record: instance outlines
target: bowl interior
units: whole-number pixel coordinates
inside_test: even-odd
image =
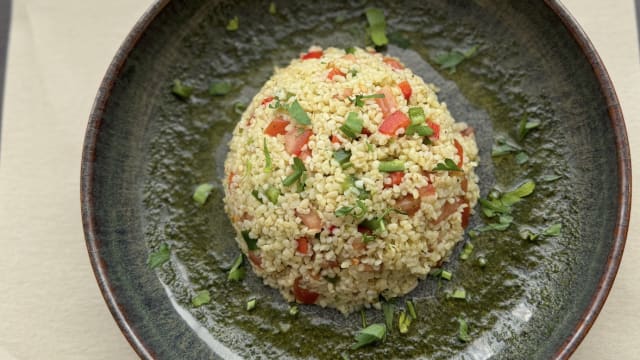
[[[600,83],[584,53],[550,5],[536,1],[500,2],[480,1],[378,1],[373,5],[362,1],[276,2],[277,14],[269,14],[269,2],[196,0],[161,2],[145,17],[149,27],[135,29],[107,76],[89,125],[83,168],[84,215],[92,261],[110,307],[137,351],[145,357],[196,359],[213,357],[282,358],[335,358],[346,352],[353,359],[394,357],[544,359],[557,355],[587,313],[592,314],[594,294],[602,294],[601,277],[620,260],[608,261],[613,248],[624,240],[614,235],[625,200],[621,196],[618,138]],[[276,66],[284,66],[311,45],[346,47],[367,45],[365,9],[374,5],[385,10],[391,44],[382,50],[398,57],[419,75],[440,87],[439,100],[447,103],[454,118],[474,126],[482,160],[478,169],[482,197],[494,188],[508,190],[528,179],[537,182],[534,194],[514,208],[514,224],[504,231],[485,231],[472,240],[476,248],[470,260],[461,261],[455,252],[445,267],[455,274],[451,282],[428,278],[413,292],[395,303],[399,310],[407,298],[415,301],[419,316],[406,336],[393,332],[383,344],[360,351],[349,350],[354,334],[361,326],[360,313],[345,317],[336,311],[301,305],[298,317],[288,316],[287,305],[275,291],[264,286],[250,271],[242,283],[228,283],[225,273],[238,250],[222,204],[221,180],[227,144],[243,103],[247,104]],[[440,53],[477,47],[477,53],[452,72],[440,68],[433,59]],[[155,272],[146,266],[147,256],[165,242],[171,247],[171,260]],[[216,186],[205,206],[197,207],[190,197],[197,184],[211,182]],[[553,224],[562,224],[561,234],[530,241],[518,235],[525,227],[541,233]],[[195,87],[194,95],[186,103],[170,94],[174,78]],[[232,92],[220,98],[208,95],[208,86],[217,79],[232,83]],[[492,147],[504,140],[520,150],[505,156],[491,157]],[[457,339],[458,317],[468,321],[473,341],[465,343]],[[212,303],[194,308],[190,299],[201,289],[210,289]],[[540,122],[540,126],[519,140],[518,136],[521,119]],[[462,287],[469,293],[467,300],[449,299],[448,293]],[[381,310],[364,311],[369,323],[384,321]],[[477,206],[470,229],[488,223]],[[258,297],[260,306],[250,314],[243,309],[248,298]],[[231,32],[224,28],[232,17],[239,16],[239,30]],[[518,163],[516,153],[525,153],[529,160]],[[477,258],[486,257],[488,266],[478,267]]]

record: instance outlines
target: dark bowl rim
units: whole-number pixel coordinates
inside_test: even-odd
[[[591,65],[606,101],[610,121],[614,132],[616,147],[616,161],[618,166],[619,206],[613,236],[613,244],[609,252],[605,269],[600,278],[597,289],[570,336],[559,346],[554,355],[554,359],[567,359],[573,354],[593,325],[609,294],[619,268],[625,246],[629,223],[631,202],[631,168],[630,151],[627,134],[621,107],[611,80],[601,59],[584,31],[559,0],[545,0],[545,4],[553,11],[576,42]],[[82,221],[89,258],[98,284],[107,306],[127,340],[140,357],[146,359],[155,359],[155,353],[130,324],[127,314],[127,310],[120,306],[109,281],[106,264],[99,254],[101,241],[95,231],[95,216],[93,192],[94,185],[93,174],[97,139],[105,109],[117,78],[119,77],[126,61],[144,33],[171,0],[156,0],[135,24],[117,51],[101,83],[91,111],[85,135],[82,155],[80,195]]]

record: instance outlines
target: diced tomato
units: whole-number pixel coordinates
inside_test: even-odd
[[[469,224],[470,213],[470,209],[469,202],[465,200],[463,204],[466,205],[463,209],[461,216],[461,225],[463,228],[464,229],[465,227],[466,229]]]
[[[281,117],[280,117],[273,119],[266,128],[265,127],[264,133],[270,136],[283,135],[287,133],[288,132],[284,129],[288,126],[290,122]]]
[[[265,105],[271,102],[272,100],[273,102],[274,97],[272,96],[267,96],[269,97],[264,98],[261,103],[261,105]]]
[[[383,62],[387,64],[393,68],[394,69],[401,70],[405,68],[404,65],[397,60],[393,58],[387,57],[386,56],[383,60]]]
[[[396,110],[398,106],[392,91],[387,85],[381,89],[381,93],[385,96],[382,98],[375,98],[375,100],[382,112],[384,117],[385,117],[392,113]]]
[[[300,218],[304,225],[305,225],[311,230],[316,231],[320,231],[322,228],[322,220],[316,210],[312,209],[308,214],[303,214],[296,211],[296,216]]]
[[[408,81],[405,80],[405,81],[400,82],[398,85],[403,94],[404,97],[408,102],[412,94],[412,89]]]
[[[228,176],[228,188],[231,189],[232,181],[233,181],[233,177],[235,176],[234,172],[230,172]]]
[[[312,155],[312,153],[310,149],[304,149],[306,150],[302,150],[298,156],[301,160],[304,160]]]
[[[404,172],[400,171],[396,171],[398,172],[393,172],[389,173],[389,177],[387,178],[391,181],[388,183],[384,182],[384,188],[390,188],[394,186],[395,185],[399,185],[402,181],[404,176]]]
[[[302,237],[297,239],[296,238],[297,246],[297,252],[301,253],[302,254],[308,254],[309,250],[309,242],[307,238],[306,237]]]
[[[460,168],[462,168],[463,162],[463,156],[464,154],[463,149],[461,145],[458,141],[454,139],[454,146],[456,147],[457,153],[459,157],[459,162],[458,160],[457,166]]]
[[[333,67],[329,73],[328,73],[327,77],[329,80],[333,80],[334,76],[338,75],[341,76],[345,77],[345,73],[341,72],[338,68],[334,67],[334,69]]]
[[[321,50],[319,51],[311,51],[305,54],[301,55],[301,59],[303,60],[312,59],[318,59],[322,57],[323,53],[323,51]]]
[[[296,156],[300,155],[302,149],[308,142],[313,132],[309,129],[300,129],[295,127],[288,131],[285,135],[285,150],[290,154]]]
[[[331,143],[338,144],[342,143],[341,142],[338,136],[336,135],[331,135],[330,139]]]
[[[456,212],[457,212],[461,205],[465,204],[467,200],[462,197],[458,197],[458,198],[455,202],[451,203],[449,202],[445,202],[444,207],[443,205],[442,211],[439,217],[432,222],[435,226],[436,225],[443,221]]]
[[[352,61],[350,62],[355,62],[356,58],[354,54],[347,54],[342,57],[345,60]]]
[[[406,213],[407,215],[412,216],[420,209],[421,203],[421,198],[415,198],[410,193],[397,199],[396,200],[396,208]]]
[[[259,268],[261,268],[262,260],[260,256],[253,251],[249,251],[248,253],[248,257],[251,262],[256,266]]]
[[[434,185],[433,187],[433,184],[428,184],[428,185],[418,188],[418,190],[420,197],[432,196],[436,194],[436,190]]]
[[[399,110],[386,117],[381,124],[378,129],[380,133],[391,136],[395,136],[397,132],[400,128],[406,129],[411,123],[409,117]]]
[[[463,177],[460,184],[461,188],[462,191],[466,193],[468,189],[468,181],[466,177],[467,176]]]
[[[436,123],[433,122],[429,120],[427,120],[427,124],[433,131],[433,135],[429,136],[429,138],[435,140],[439,139],[440,130],[440,126]]]
[[[319,294],[301,287],[300,283],[302,279],[300,277],[295,279],[293,289],[295,299],[299,302],[305,304],[314,304],[319,296]]]

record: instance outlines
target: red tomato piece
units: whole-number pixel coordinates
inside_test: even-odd
[[[396,200],[396,208],[406,213],[407,215],[412,216],[420,209],[421,203],[421,198],[415,198],[410,193],[397,199]]]
[[[375,100],[382,112],[384,117],[385,117],[392,113],[396,110],[398,106],[392,91],[388,86],[382,87],[381,94],[385,95],[383,98],[375,98]]]
[[[400,111],[398,110],[386,117],[381,124],[378,129],[380,133],[391,136],[395,136],[397,132],[400,128],[406,129],[411,123],[409,117]]]
[[[327,77],[329,80],[333,80],[334,76],[338,75],[343,77],[346,75],[337,68],[335,67],[334,66],[328,74]]]
[[[432,222],[435,226],[441,222],[446,219],[453,214],[457,212],[461,205],[465,204],[466,203],[466,199],[462,197],[458,197],[458,198],[455,202],[451,203],[449,202],[445,202],[441,213],[439,217]]]
[[[319,294],[301,287],[300,283],[303,278],[299,277],[294,282],[293,290],[295,299],[299,302],[305,304],[314,304],[319,296]]]
[[[433,184],[428,184],[428,185],[418,188],[418,190],[420,197],[432,196],[436,194],[436,191],[435,186],[431,185]]]
[[[404,97],[408,102],[412,94],[412,89],[408,81],[405,80],[405,81],[400,82],[398,85],[403,94]]]
[[[273,102],[274,97],[272,96],[267,96],[269,97],[264,98],[261,103],[261,105],[265,105],[271,102],[272,100]]]
[[[296,238],[297,246],[297,252],[301,253],[302,254],[308,254],[309,250],[309,242],[307,238],[306,237],[302,237],[297,239]]]
[[[401,70],[405,68],[404,65],[397,60],[393,58],[387,57],[386,56],[383,60],[383,62],[387,64],[393,68],[394,69]]]
[[[461,216],[461,224],[464,230],[465,227],[466,229],[469,224],[470,212],[470,208],[469,203],[466,199],[463,203],[465,205],[466,205],[463,209]]]
[[[300,218],[304,225],[306,225],[310,230],[319,231],[322,229],[322,220],[316,210],[313,209],[312,208],[308,214],[303,214],[296,211],[296,216]]]
[[[308,143],[309,139],[313,133],[310,129],[300,129],[295,127],[289,131],[285,135],[285,150],[290,154],[296,156],[300,155],[303,147]]]
[[[261,255],[256,254],[252,251],[249,251],[248,253],[248,257],[251,262],[256,266],[259,268],[262,268],[261,265],[262,260],[260,256]]]
[[[457,153],[459,157],[459,162],[458,160],[457,166],[460,168],[462,168],[463,162],[463,156],[464,154],[463,149],[461,145],[458,141],[454,139],[454,146],[456,147]]]
[[[390,188],[394,186],[395,185],[399,185],[402,181],[404,176],[404,172],[400,171],[396,171],[398,172],[393,172],[389,173],[389,177],[390,181],[387,185],[386,181],[383,186],[385,187],[383,188]]]
[[[233,181],[233,177],[235,176],[234,172],[230,172],[228,176],[228,188],[231,189],[232,181]]]
[[[318,59],[322,57],[323,53],[323,51],[321,50],[319,51],[311,51],[305,54],[301,55],[301,59],[303,60],[312,59]]]
[[[279,117],[274,119],[273,119],[266,128],[265,127],[264,133],[270,136],[283,135],[287,133],[288,132],[284,129],[289,125],[289,121],[284,119],[284,118]]]
[[[427,124],[433,131],[433,136],[432,134],[429,138],[433,140],[435,140],[439,139],[440,130],[440,126],[437,124],[429,120],[427,120]]]
[[[331,135],[330,142],[336,144],[340,144],[341,142],[337,135]]]

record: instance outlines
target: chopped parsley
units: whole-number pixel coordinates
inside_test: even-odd
[[[293,173],[286,177],[282,182],[284,186],[290,186],[292,185],[301,179],[306,169],[301,159],[297,157],[294,157],[292,167]]]
[[[477,45],[472,47],[465,51],[461,51],[455,50],[447,53],[443,53],[435,57],[434,61],[439,64],[442,69],[449,69],[449,73],[451,74],[455,73],[458,65],[463,61],[473,56],[477,51],[479,46]]]
[[[233,281],[239,281],[243,279],[245,275],[245,271],[243,267],[242,268],[243,262],[243,256],[244,255],[240,254],[234,259],[232,266],[229,271],[227,278],[228,280]]]
[[[523,152],[516,153],[515,160],[518,165],[521,165],[525,163],[529,160],[529,157],[527,153]]]
[[[291,316],[295,316],[299,313],[299,309],[297,305],[293,305],[289,307],[289,311],[288,311]]]
[[[230,83],[223,81],[214,81],[210,86],[209,90],[209,94],[215,96],[222,96],[228,94],[231,90],[232,88]]]
[[[398,324],[399,332],[402,334],[406,334],[408,331],[409,326],[412,322],[412,318],[405,313],[405,311],[401,311],[401,312],[399,316]]]
[[[524,140],[524,139],[529,132],[531,130],[539,127],[541,123],[539,120],[533,121],[528,121],[528,120],[525,114],[521,120],[518,125],[518,138],[520,141]]]
[[[467,297],[466,291],[464,289],[460,288],[456,289],[447,297],[449,297],[455,299],[460,299],[465,300]]]
[[[468,332],[469,332],[469,328],[467,322],[463,319],[458,318],[457,320],[459,324],[458,333],[458,339],[463,342],[467,342],[471,341],[471,338]]]
[[[521,151],[521,148],[515,145],[510,143],[503,139],[498,139],[492,148],[492,157],[497,157],[502,156]]]
[[[237,102],[233,104],[234,111],[235,113],[241,115],[247,107],[247,105],[241,102]]]
[[[381,172],[391,172],[404,171],[405,169],[405,165],[404,161],[397,159],[395,160],[386,161],[382,161],[379,163],[378,170]]]
[[[344,168],[345,164],[349,163],[352,154],[351,151],[349,151],[344,149],[340,149],[333,152],[333,159]]]
[[[446,158],[443,163],[439,163],[434,167],[432,171],[462,171],[452,159]]]
[[[257,303],[257,299],[253,298],[248,301],[246,305],[246,309],[247,311],[251,311],[255,309]]]
[[[265,194],[267,198],[272,204],[277,205],[278,199],[280,195],[280,190],[274,186],[269,186],[265,192]]]
[[[355,54],[356,50],[356,48],[354,47],[349,47],[345,49],[346,54]]]
[[[250,251],[257,250],[258,250],[258,248],[257,243],[258,239],[251,238],[249,234],[250,232],[249,230],[245,230],[241,232],[241,234],[247,246]]]
[[[440,272],[440,277],[446,280],[450,281],[452,277],[453,274],[449,271],[445,270],[442,270],[441,274]]]
[[[492,191],[489,195],[487,199],[479,199],[482,209],[484,215],[490,218],[498,217],[499,222],[486,225],[475,230],[482,232],[492,230],[502,231],[507,229],[511,224],[513,220],[511,213],[513,205],[522,200],[522,198],[529,196],[535,190],[535,183],[529,179],[512,191],[502,194]]]
[[[195,307],[199,307],[206,304],[210,303],[211,299],[211,297],[209,291],[205,289],[198,292],[196,294],[191,300],[193,306]]]
[[[371,39],[375,46],[382,46],[387,45],[389,41],[386,35],[386,22],[385,18],[384,13],[381,9],[375,8],[368,8],[365,12],[369,26],[368,31]]]
[[[386,326],[389,331],[393,328],[394,310],[392,304],[388,302],[384,302],[382,305],[383,315],[384,313],[385,322]]]
[[[194,192],[192,197],[195,202],[200,206],[204,205],[208,198],[211,192],[214,187],[214,185],[209,183],[205,183],[197,186]]]
[[[417,314],[415,310],[415,306],[411,300],[407,300],[406,303],[408,312],[412,319],[417,319]]]
[[[238,30],[239,26],[239,18],[236,16],[229,20],[229,21],[226,26],[226,30],[230,31],[234,31]]]
[[[368,95],[357,95],[353,98],[349,98],[349,100],[355,104],[355,106],[359,107],[363,107],[365,103],[364,102],[363,100],[366,99],[383,98],[386,96],[383,94],[372,94]]]
[[[376,323],[369,326],[359,331],[355,338],[355,343],[351,347],[352,350],[355,350],[367,345],[380,341],[386,336],[386,328],[385,324],[381,323]]]
[[[470,242],[466,242],[460,254],[460,259],[463,260],[467,260],[470,256],[473,251],[474,247],[474,245]]]
[[[147,266],[151,269],[153,269],[167,262],[170,258],[170,248],[166,243],[162,243],[157,250],[149,255],[147,262]]]
[[[543,235],[548,236],[555,236],[560,235],[562,228],[562,224],[558,223],[555,223],[546,229],[543,233]]]
[[[356,200],[356,205],[351,207],[342,207],[338,209],[334,213],[336,217],[342,217],[353,213],[353,216],[357,219],[362,219],[366,214],[368,210],[367,206],[364,202],[360,200]]]
[[[296,120],[297,123],[303,125],[310,125],[311,121],[308,115],[304,110],[297,100],[295,100],[288,108],[289,115]]]
[[[269,150],[267,146],[267,142],[266,138],[267,137],[263,138],[263,151],[265,159],[265,163],[264,172],[267,173],[271,173],[272,171],[272,159]]]
[[[175,79],[173,83],[172,92],[174,95],[183,100],[187,100],[191,95],[193,91],[193,88],[189,86],[183,84],[180,80],[176,79]]]
[[[356,112],[349,112],[344,124],[339,129],[347,136],[354,139],[362,132],[363,126],[363,122]]]

